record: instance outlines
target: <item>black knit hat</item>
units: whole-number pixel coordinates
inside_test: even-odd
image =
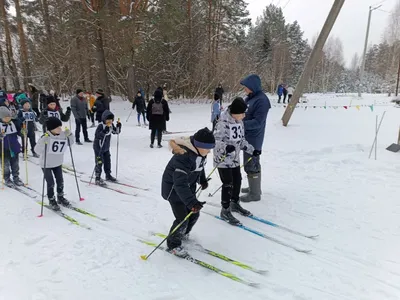
[[[233,114],[241,114],[245,113],[247,109],[247,105],[243,99],[244,98],[238,97],[237,98],[236,97],[230,106],[229,105],[230,113]]]
[[[163,94],[162,90],[156,89],[154,93],[154,98],[157,99],[162,99],[163,95]]]
[[[196,132],[193,137],[194,139],[194,145],[198,148],[207,149],[211,149],[215,148],[215,139],[213,133],[206,127]]]
[[[104,93],[103,89],[97,89],[96,92],[96,94],[104,95]]]
[[[50,95],[49,97],[48,95],[46,99],[47,105],[51,103],[56,103],[56,100],[54,96]]]
[[[81,89],[77,89],[76,92],[77,95],[82,92],[84,91]]]
[[[24,104],[28,103],[31,104],[31,101],[27,98],[25,99],[23,99],[20,103],[20,104],[23,108]]]
[[[50,117],[46,122],[46,126],[48,131],[50,131],[62,126],[62,121],[55,117]]]
[[[220,100],[220,94],[218,93],[214,93],[214,98],[215,102],[216,100]]]

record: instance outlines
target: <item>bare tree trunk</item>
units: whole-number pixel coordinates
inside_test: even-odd
[[[31,74],[28,57],[28,53],[24,30],[23,25],[21,12],[20,5],[20,1],[18,0],[14,0],[16,12],[18,28],[19,39],[21,50],[21,56],[23,75],[24,88],[26,92],[28,89],[28,84],[31,78]]]
[[[9,26],[8,18],[4,0],[0,0],[0,4],[1,14],[3,22],[3,26],[5,34],[6,40],[6,51],[8,66],[11,72],[14,89],[19,89],[20,87],[18,78],[18,74],[14,57],[13,55],[12,46],[11,36]]]
[[[96,30],[96,47],[97,61],[99,69],[99,79],[101,86],[101,88],[105,89],[106,96],[110,96],[111,94],[108,78],[106,63],[104,48],[103,43],[103,36],[102,29],[101,25],[102,25],[99,19],[97,19],[96,22],[97,27]]]
[[[3,75],[2,78],[2,89],[3,87],[6,91],[7,90],[7,86],[6,73],[4,57],[2,47],[0,46],[0,69]]]

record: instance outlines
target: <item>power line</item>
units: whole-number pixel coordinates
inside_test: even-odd
[[[291,1],[292,0],[288,0],[284,6],[282,7],[283,11]]]

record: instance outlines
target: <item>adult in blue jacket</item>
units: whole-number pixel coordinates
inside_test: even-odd
[[[258,75],[252,74],[241,81],[241,85],[243,85],[246,93],[248,95],[245,100],[248,106],[248,110],[244,119],[245,137],[248,142],[261,154],[264,139],[267,115],[271,105],[268,98],[262,90],[260,77]],[[249,189],[244,189],[241,191],[248,194],[241,197],[241,201],[245,202],[258,201],[261,199],[261,168],[259,156],[253,156],[249,162],[251,156],[244,151],[244,163],[246,163],[244,168],[248,179],[249,185]]]

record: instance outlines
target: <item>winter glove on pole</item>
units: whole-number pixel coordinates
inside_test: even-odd
[[[227,155],[229,155],[231,153],[235,152],[236,149],[235,146],[231,145],[227,145],[225,150]]]
[[[192,205],[190,209],[192,213],[197,213],[203,208],[204,204],[206,204],[205,200],[204,202],[199,202],[201,201],[196,200],[196,202]]]
[[[254,150],[253,153],[253,157],[257,157],[261,155],[261,150]]]

